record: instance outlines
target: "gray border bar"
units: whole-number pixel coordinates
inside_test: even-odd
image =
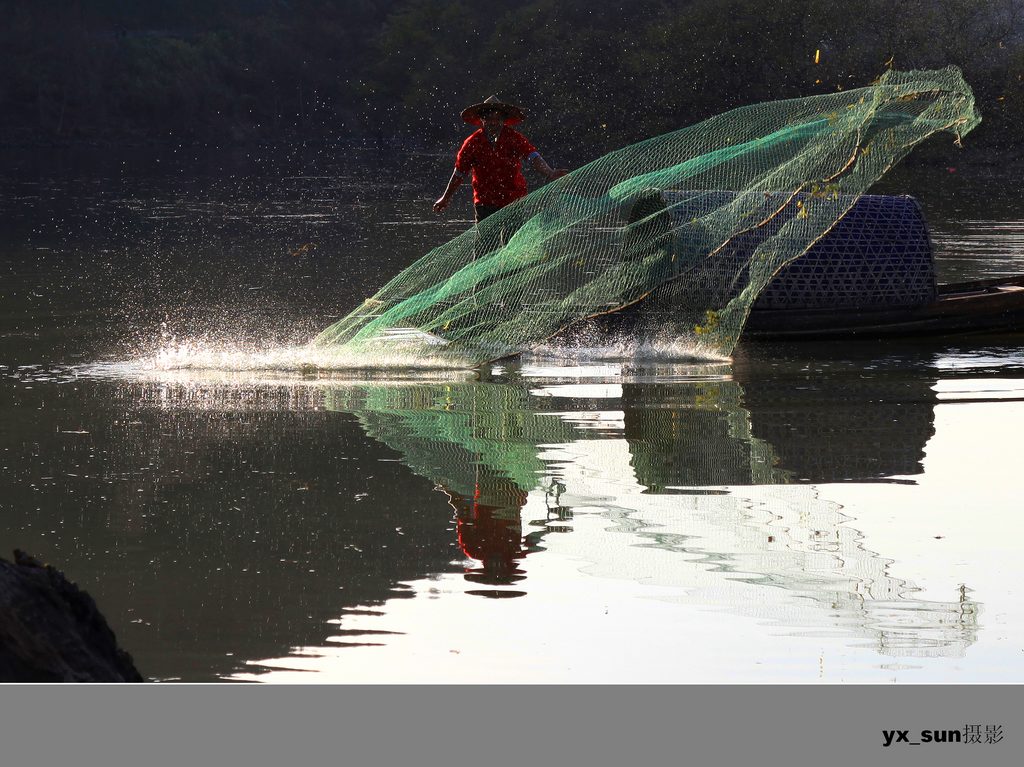
[[[7,686],[0,692],[0,752],[3,764],[206,765],[446,765],[717,765],[736,767],[751,764],[826,765],[1020,765],[1024,686],[833,686],[495,687],[491,686],[407,687],[317,686],[266,687],[241,685]],[[907,730],[913,738],[923,730],[964,730],[965,726],[1001,727],[1001,742],[896,744],[883,747],[883,730]]]

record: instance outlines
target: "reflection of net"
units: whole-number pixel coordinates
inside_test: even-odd
[[[538,456],[538,445],[564,442],[580,437],[577,429],[556,415],[536,412],[527,389],[497,384],[455,384],[407,386],[368,386],[328,391],[326,407],[356,413],[368,434],[402,453],[406,463],[418,473],[442,485],[448,490],[488,505],[504,506],[508,493],[503,490],[485,496],[489,482],[509,482],[524,491],[535,489],[546,470],[546,465]]]
[[[328,391],[326,407],[355,413],[368,434],[401,453],[405,463],[443,488],[455,512],[458,542],[465,555],[483,563],[481,572],[467,572],[466,578],[487,585],[509,585],[523,578],[516,564],[524,555],[520,514],[529,492],[539,485],[548,465],[539,457],[539,445],[564,442],[579,437],[577,428],[554,414],[538,413],[527,389],[501,384],[466,384],[394,386],[364,386]]]
[[[836,504],[820,498],[812,488],[788,487],[743,494],[698,494],[674,497],[671,505],[659,501],[658,496],[644,496],[645,504],[630,508],[627,498],[618,497],[614,531],[637,538],[643,543],[620,548],[617,561],[606,555],[587,571],[612,577],[629,577],[630,573],[644,572],[646,582],[660,586],[685,585],[690,597],[787,629],[797,636],[829,636],[839,632],[865,638],[883,655],[902,657],[960,657],[977,638],[979,605],[962,593],[959,601],[917,598],[918,587],[892,572],[893,561],[866,546],[864,538]],[[678,554],[701,568],[698,573],[663,559],[661,569],[651,564],[650,548]],[[591,474],[607,473],[611,468],[595,464],[587,467]]]
[[[875,86],[840,93],[746,107],[611,153],[499,211],[471,230],[432,251],[315,340],[318,345],[358,350],[382,339],[414,350],[428,342],[431,357],[476,364],[525,350],[583,318],[609,312],[640,301],[655,289],[675,307],[674,341],[699,354],[729,355],[753,302],[780,269],[804,253],[840,220],[868,187],[916,145],[939,130],[965,134],[979,122],[971,91],[956,68],[925,72],[887,72]],[[706,204],[715,190],[731,190],[690,216],[672,216],[668,233],[661,224],[664,210],[650,200],[673,200],[672,207],[691,205],[696,192]],[[511,227],[517,231],[506,243],[504,234]]]
[[[523,578],[516,564],[525,554],[520,513],[529,495],[547,477],[559,477],[554,512],[564,514],[570,506],[606,507],[612,530],[635,537],[627,547],[605,547],[591,572],[649,573],[653,584],[684,583],[711,602],[795,630],[800,636],[838,630],[868,639],[885,655],[959,657],[976,639],[978,605],[962,594],[960,601],[918,599],[916,586],[891,572],[892,561],[866,546],[864,538],[837,504],[822,499],[813,487],[764,488],[799,478],[861,476],[889,475],[918,457],[924,438],[918,431],[930,427],[931,400],[916,404],[914,398],[929,391],[927,381],[846,381],[840,377],[835,386],[838,396],[857,402],[903,401],[916,412],[912,455],[883,457],[882,465],[865,468],[856,454],[852,469],[843,470],[842,454],[858,452],[855,444],[784,434],[772,414],[788,419],[801,410],[810,428],[817,421],[816,392],[794,394],[800,383],[789,378],[758,391],[758,411],[747,413],[740,384],[732,380],[622,385],[623,432],[628,448],[598,429],[580,427],[567,413],[538,412],[552,403],[519,384],[482,383],[367,385],[329,390],[325,403],[328,409],[354,412],[369,435],[401,453],[403,462],[444,488],[455,510],[459,544],[465,553],[484,564],[466,577],[481,583],[510,585]],[[832,459],[819,466],[801,453],[796,472],[777,460],[773,446],[757,436],[762,415],[771,423],[770,433],[791,448],[809,440],[808,452],[821,451]],[[652,572],[650,549],[677,552],[700,566],[695,570],[673,560],[664,572]],[[884,424],[871,419],[862,428],[872,443],[884,443],[908,423]],[[723,491],[722,485],[761,485],[761,489]],[[780,598],[764,589],[798,596]]]
[[[879,653],[895,657],[963,657],[968,647],[977,641],[979,604],[965,599],[958,601],[930,601],[906,599],[892,602],[877,601],[864,603],[867,628],[877,632]]]

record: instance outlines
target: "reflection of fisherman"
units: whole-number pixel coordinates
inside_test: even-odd
[[[521,108],[504,102],[492,95],[483,102],[468,107],[461,114],[463,121],[481,127],[466,139],[456,156],[455,169],[443,194],[433,205],[434,212],[441,213],[446,209],[452,197],[467,176],[471,171],[476,219],[478,223],[488,216],[527,194],[527,184],[522,172],[522,160],[529,160],[533,168],[550,180],[558,179],[569,171],[562,169],[552,169],[526,137],[511,127],[523,120],[525,116]]]
[[[450,490],[444,489],[456,513],[458,542],[465,555],[482,563],[483,573],[467,573],[467,578],[493,584],[509,584],[521,579],[516,563],[527,553],[523,547],[521,511],[527,500],[527,493],[509,479],[482,476],[471,499]]]

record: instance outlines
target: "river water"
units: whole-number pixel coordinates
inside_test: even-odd
[[[424,252],[470,225],[468,194],[441,220],[429,208],[447,177],[450,158],[415,154],[400,162],[360,152],[151,150],[3,152],[0,165],[0,555],[19,547],[56,566],[92,594],[144,676],[160,681],[357,682],[1024,682],[1024,518],[1020,513],[1020,435],[1024,426],[1024,335],[921,342],[742,344],[731,361],[713,364],[527,358],[480,372],[309,372],[297,366],[295,349]],[[1024,225],[1019,182],[1009,173],[929,167],[894,172],[880,191],[915,193],[932,225],[942,281],[1024,272]]]

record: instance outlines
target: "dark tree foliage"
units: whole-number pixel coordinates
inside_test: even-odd
[[[307,139],[431,146],[460,135],[460,109],[494,92],[529,109],[533,134],[576,147],[580,157],[681,126],[744,103],[801,96],[867,84],[888,67],[907,69],[959,64],[977,92],[987,134],[1009,145],[1024,135],[1024,0],[859,0],[777,0],[769,6],[755,0],[552,0],[476,2],[461,0],[1,0],[0,137],[7,141],[197,141],[226,143]]]

